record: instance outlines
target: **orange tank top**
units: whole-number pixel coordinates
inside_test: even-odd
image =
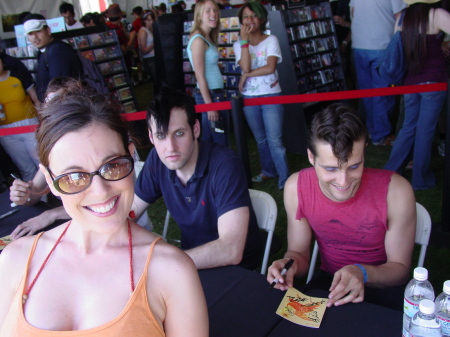
[[[155,244],[159,241],[160,237],[154,240],[150,247],[143,273],[138,282],[134,291],[127,304],[120,314],[114,319],[109,322],[98,327],[84,330],[72,331],[51,331],[38,329],[32,326],[27,322],[23,312],[22,297],[25,290],[25,281],[27,277],[28,268],[36,247],[37,242],[42,233],[35,238],[27,263],[24,275],[14,297],[11,307],[0,331],[0,337],[22,337],[26,336],[41,337],[62,337],[77,336],[100,337],[121,337],[126,336],[141,337],[156,337],[165,336],[163,329],[156,320],[150,308],[148,302],[146,286],[147,282],[147,271]]]

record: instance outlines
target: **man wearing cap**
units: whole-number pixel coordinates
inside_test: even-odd
[[[25,18],[24,25],[24,31],[28,39],[35,47],[39,49],[37,74],[36,83],[36,90],[37,96],[40,102],[44,102],[45,92],[49,83],[53,78],[66,76],[67,77],[80,78],[82,74],[82,67],[78,57],[72,47],[61,41],[54,39],[51,34],[51,31],[44,17],[39,14],[30,14]]]
[[[106,23],[109,29],[115,29],[117,37],[119,41],[120,47],[123,55],[127,54],[128,48],[128,39],[125,33],[125,30],[122,24],[121,20],[123,12],[118,4],[113,4],[108,7],[105,14],[108,19]]]
[[[66,29],[69,30],[84,28],[83,24],[81,22],[74,20],[75,17],[74,6],[71,4],[63,1],[59,8],[60,12],[60,13],[64,18]]]

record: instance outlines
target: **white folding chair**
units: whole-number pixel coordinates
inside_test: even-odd
[[[255,212],[256,217],[259,228],[266,230],[268,233],[261,270],[261,274],[265,274],[267,269],[268,259],[275,226],[277,217],[277,206],[275,201],[272,196],[265,192],[249,189],[249,192],[253,208]],[[162,238],[166,240],[170,217],[169,211],[167,211],[163,231]]]
[[[170,218],[170,214],[169,210],[167,210],[164,224],[162,236],[163,240],[165,240],[167,243],[167,239],[166,238],[169,224]]]
[[[152,231],[153,227],[150,219],[146,210],[137,220],[136,218],[136,223],[140,225],[142,227],[150,231]],[[134,164],[134,180],[135,182],[140,173],[144,165],[144,163],[145,162],[136,160]]]
[[[273,236],[275,226],[277,217],[277,206],[275,201],[271,195],[265,192],[249,189],[249,192],[253,208],[255,212],[256,217],[259,228],[263,229],[268,232],[264,254],[263,260],[261,268],[261,274],[265,274],[267,269],[268,260]]]
[[[421,248],[417,267],[423,267],[427,248],[431,231],[432,221],[431,223],[431,218],[427,210],[420,204],[416,202],[416,212],[417,216],[416,227],[415,243],[421,245]],[[314,271],[318,253],[318,246],[317,241],[314,241],[314,246],[307,278],[307,283],[310,281],[314,273]]]
[[[415,243],[421,245],[421,248],[417,267],[423,267],[426,253],[429,240],[431,232],[432,223],[431,218],[427,210],[420,204],[416,203],[417,218],[416,229]]]

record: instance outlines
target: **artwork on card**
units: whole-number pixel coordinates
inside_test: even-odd
[[[328,299],[324,298],[320,298],[310,297],[304,294],[292,287],[287,291],[280,304],[276,312],[280,316],[296,324],[308,327],[319,328],[325,312]]]
[[[7,245],[13,241],[10,235],[0,238],[0,251],[2,251]]]

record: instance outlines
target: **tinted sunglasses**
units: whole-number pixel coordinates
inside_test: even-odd
[[[109,181],[117,181],[125,178],[132,173],[134,166],[134,161],[132,157],[128,155],[117,157],[105,163],[96,171],[91,173],[83,172],[72,172],[60,175],[55,178],[48,166],[47,169],[52,179],[55,189],[62,194],[74,194],[79,193],[87,189],[91,185],[93,177],[97,175],[104,180]]]

